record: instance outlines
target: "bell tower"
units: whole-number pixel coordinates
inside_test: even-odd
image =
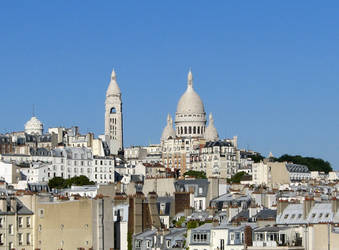
[[[123,126],[122,107],[121,92],[116,80],[116,74],[113,69],[111,76],[111,80],[106,93],[105,110],[105,137],[110,149],[111,154],[117,155],[120,150],[123,150]]]

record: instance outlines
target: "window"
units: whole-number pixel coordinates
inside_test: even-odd
[[[114,107],[112,107],[110,111],[111,114],[115,114],[116,112],[116,108]]]
[[[312,218],[315,218],[316,214],[314,212],[312,215]]]
[[[44,215],[44,209],[39,209],[39,213],[40,217],[43,217]]]
[[[4,218],[0,217],[0,228],[4,227],[3,226]]]
[[[136,248],[140,248],[141,246],[141,240],[136,240],[135,244]]]
[[[224,239],[221,239],[220,242],[220,250],[225,250],[225,248],[224,245],[225,247]]]
[[[287,219],[289,215],[287,213],[284,217],[284,219]]]
[[[9,234],[12,234],[10,235],[14,234],[14,229],[13,224],[10,224],[9,227],[9,232],[8,230]]]
[[[18,217],[18,226],[19,228],[23,227],[23,217]]]
[[[234,233],[231,233],[230,236],[231,240],[234,240]]]
[[[26,236],[26,244],[29,245],[31,244],[31,237],[30,233],[27,233]]]
[[[41,223],[38,227],[38,231],[41,232],[42,231],[42,227]]]
[[[23,234],[22,233],[18,233],[18,244],[21,245],[23,244]]]

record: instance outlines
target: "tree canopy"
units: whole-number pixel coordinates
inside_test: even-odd
[[[281,162],[292,162],[295,164],[306,165],[309,169],[311,171],[318,171],[327,173],[333,170],[330,163],[320,158],[308,157],[304,157],[300,155],[292,155],[284,154],[278,158],[271,158],[271,160]],[[265,158],[262,155],[258,153],[258,154],[249,156],[255,163],[259,162]]]
[[[230,183],[240,183],[240,182],[242,178],[246,173],[246,172],[241,171],[239,172],[238,172],[231,177],[232,178],[226,180]]]
[[[197,179],[206,179],[207,177],[206,178],[206,173],[202,171],[198,171],[190,170],[186,172],[185,171],[184,176],[186,176],[193,177]]]
[[[257,153],[259,154],[253,154],[248,157],[250,158],[255,162],[253,163],[257,163],[263,160],[264,158],[261,154]]]
[[[329,162],[319,158],[308,157],[304,157],[299,155],[292,156],[294,155],[283,154],[285,155],[283,155],[276,159],[276,161],[283,162],[285,161],[290,162],[294,162],[292,163],[297,164],[306,165],[309,169],[311,171],[321,171],[327,173],[333,170]]]
[[[82,176],[77,176],[67,179],[65,179],[61,177],[55,177],[49,180],[48,184],[50,188],[52,188],[61,189],[70,187],[73,185],[81,186],[86,185],[93,185],[96,183],[94,182],[89,180],[88,177],[81,175]]]

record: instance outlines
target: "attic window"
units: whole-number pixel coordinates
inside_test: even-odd
[[[292,214],[291,219],[294,219],[295,218],[295,214]]]
[[[314,212],[312,215],[312,218],[315,218],[316,214]]]
[[[300,219],[302,215],[303,214],[299,214],[298,217],[298,219]]]
[[[323,213],[320,213],[319,216],[320,219],[323,215]]]
[[[328,212],[325,216],[327,219],[329,217],[329,213]]]
[[[286,214],[284,217],[284,219],[287,219],[289,215],[290,214]]]

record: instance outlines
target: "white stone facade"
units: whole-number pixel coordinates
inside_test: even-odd
[[[120,150],[123,150],[123,126],[122,105],[121,92],[116,80],[116,75],[114,70],[112,71],[110,83],[106,93],[105,112],[105,136],[109,146],[111,154],[117,155]]]
[[[36,118],[38,117],[33,116],[25,125],[25,133],[33,135],[42,135],[43,133],[43,125],[41,121]]]

